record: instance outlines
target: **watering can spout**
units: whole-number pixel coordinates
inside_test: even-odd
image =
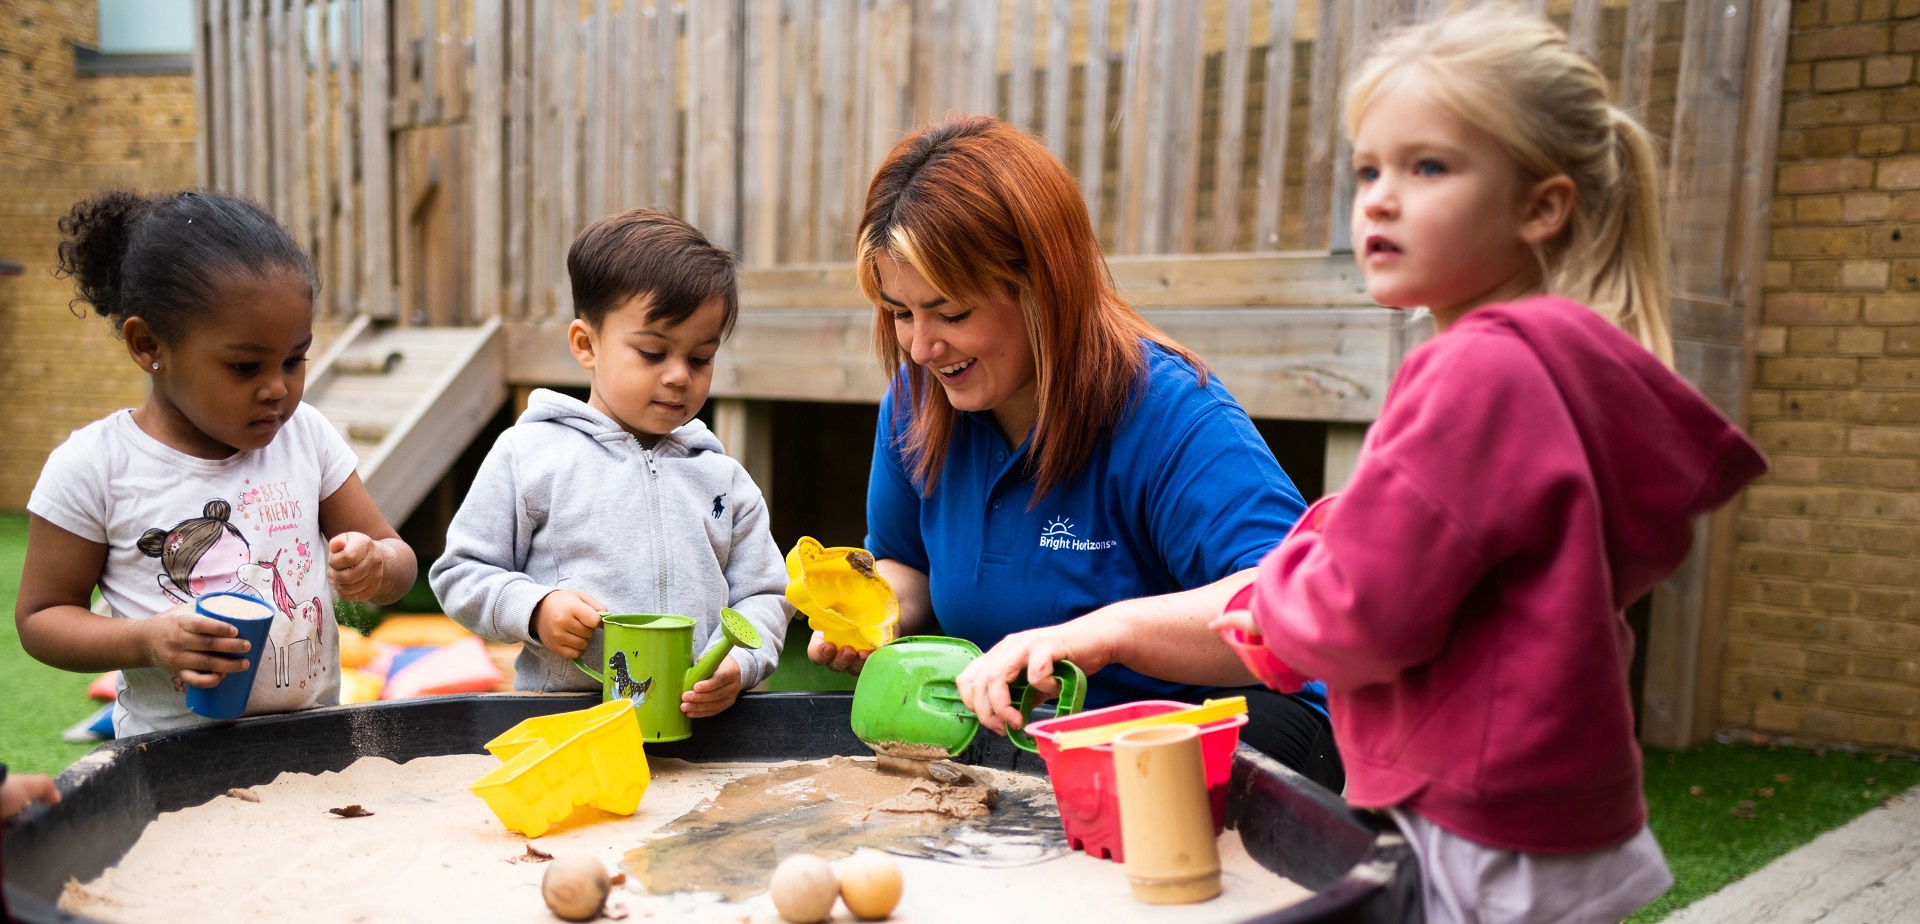
[[[721,613],[722,638],[685,674],[685,687],[690,689],[694,685],[711,677],[718,669],[721,663],[736,646],[756,650],[761,646],[762,640],[757,630],[742,614],[731,608],[722,608]]]

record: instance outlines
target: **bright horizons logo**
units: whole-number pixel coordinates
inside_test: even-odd
[[[1048,521],[1038,543],[1041,547],[1054,550],[1093,551],[1108,549],[1118,545],[1116,540],[1084,540],[1075,538],[1071,518],[1057,517]]]

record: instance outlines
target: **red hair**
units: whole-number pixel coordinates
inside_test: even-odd
[[[924,494],[933,490],[950,444],[955,413],[945,394],[895,334],[891,307],[882,301],[877,262],[884,254],[915,268],[938,293],[961,304],[1009,296],[1019,304],[1034,354],[1038,411],[1026,460],[1036,479],[1035,502],[1083,468],[1098,445],[1118,426],[1145,375],[1146,357],[1141,340],[1158,343],[1193,365],[1205,382],[1205,363],[1143,318],[1117,294],[1079,189],[1062,163],[1037,140],[1005,122],[988,116],[958,115],[919,130],[901,141],[878,169],[870,185],[858,233],[856,272],[861,291],[876,306],[876,352],[893,382],[895,414],[913,407],[904,453]]]

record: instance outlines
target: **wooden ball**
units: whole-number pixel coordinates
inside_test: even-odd
[[[875,920],[887,918],[897,906],[902,896],[903,882],[899,867],[892,857],[878,850],[862,849],[843,863],[840,872],[840,895],[850,911],[863,920]]]
[[[600,914],[610,890],[610,877],[601,862],[589,856],[574,855],[555,859],[548,866],[542,878],[542,895],[549,909],[560,918],[571,921],[589,921]]]
[[[795,924],[815,924],[829,918],[839,892],[839,882],[827,861],[809,854],[796,854],[781,862],[773,872],[769,888],[774,905],[783,918]]]

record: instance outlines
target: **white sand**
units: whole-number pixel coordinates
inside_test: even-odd
[[[110,921],[193,921],[197,924],[263,924],[270,921],[556,921],[539,896],[542,863],[518,862],[529,844],[554,855],[588,853],[617,873],[624,853],[740,775],[778,764],[653,762],[653,779],[638,812],[627,818],[584,807],[545,835],[531,841],[504,828],[467,786],[499,763],[487,754],[416,759],[404,765],[365,757],[340,773],[282,774],[272,784],[254,788],[258,803],[227,797],[155,818],[123,861],[89,884],[68,883],[60,908]],[[1185,906],[1147,906],[1130,899],[1123,866],[1078,852],[1027,866],[989,869],[899,857],[907,887],[895,921],[1099,920],[1106,922],[1193,922],[1232,920],[1305,899],[1308,891],[1257,866],[1230,830],[1220,840],[1225,894],[1210,902]],[[676,920],[773,924],[780,921],[765,892],[735,904],[691,894],[653,896],[632,876],[608,904],[632,921]],[[364,805],[371,817],[340,818],[326,810],[351,804]],[[844,906],[837,906],[833,921],[854,921]]]

